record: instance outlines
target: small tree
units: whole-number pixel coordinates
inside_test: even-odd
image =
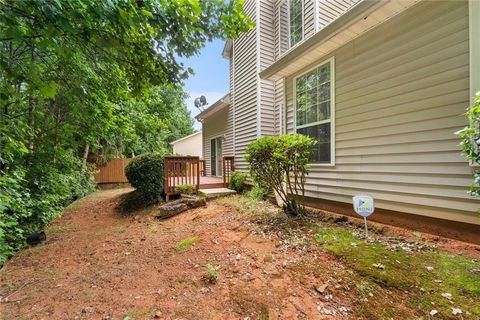
[[[308,165],[309,159],[314,150],[316,141],[306,136],[299,134],[293,134],[274,137],[264,137],[249,144],[246,150],[246,159],[250,164],[250,172],[253,179],[264,182],[281,198],[284,203],[284,210],[286,214],[295,216],[304,213],[305,180],[308,170]]]
[[[480,92],[477,92],[475,97],[473,106],[469,107],[466,114],[468,121],[468,126],[456,133],[463,138],[461,144],[463,153],[472,164],[476,165],[480,165]],[[470,188],[470,194],[474,196],[480,196],[480,170],[476,169],[474,172],[474,180]]]

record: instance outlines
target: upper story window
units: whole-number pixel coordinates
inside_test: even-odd
[[[298,43],[303,40],[303,32],[304,34],[303,25],[303,17],[304,19],[303,10],[303,0],[289,0],[289,19],[290,41],[290,47],[294,46]]]
[[[334,152],[334,130],[333,115],[334,111],[333,76],[333,58],[327,63],[322,65],[295,78],[294,82],[295,88],[295,119],[297,133],[306,135],[318,141],[316,146],[316,150],[311,159],[311,163],[333,164]]]

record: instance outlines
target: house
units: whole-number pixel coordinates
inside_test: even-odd
[[[182,138],[174,141],[170,143],[173,148],[173,155],[192,156],[197,156],[201,159],[203,159],[202,136],[202,131],[197,131],[197,132]]]
[[[255,28],[235,39],[227,41],[222,54],[230,63],[230,94],[197,116],[202,120],[204,135],[203,145],[208,174],[217,175],[220,169],[216,163],[221,156],[234,156],[236,170],[248,170],[248,165],[244,159],[245,148],[251,142],[263,136],[298,132],[314,138],[318,143],[306,184],[306,194],[309,205],[351,214],[352,195],[365,194],[375,197],[377,210],[372,219],[414,226],[460,227],[465,237],[478,235],[480,201],[469,196],[466,191],[472,180],[473,169],[460,153],[459,139],[454,133],[465,125],[464,112],[472,97],[480,88],[480,1],[432,1],[410,0],[389,1],[375,0],[247,0],[244,5],[245,11],[255,23]]]

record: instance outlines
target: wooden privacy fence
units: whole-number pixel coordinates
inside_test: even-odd
[[[232,156],[226,156],[224,157],[223,158],[223,181],[225,185],[226,187],[230,180],[231,174],[234,170],[234,157]]]
[[[199,157],[183,156],[168,156],[164,158],[164,192],[166,196],[166,200],[168,201],[170,196],[176,193],[174,188],[179,185],[190,184],[195,186],[195,190],[198,191],[200,183],[200,161]]]
[[[104,165],[99,165],[98,168],[99,172],[95,176],[95,181],[100,184],[107,183],[124,183],[128,182],[128,181],[125,175],[125,168],[131,160],[130,158],[117,158],[109,161]]]

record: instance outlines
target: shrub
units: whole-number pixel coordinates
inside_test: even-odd
[[[191,195],[195,193],[196,191],[196,186],[192,184],[182,184],[184,185],[179,185],[175,187],[175,191],[178,193],[187,195]]]
[[[479,165],[480,163],[480,93],[479,91],[475,97],[473,106],[468,108],[466,115],[469,124],[463,129],[456,133],[463,138],[461,144],[463,153],[467,158],[470,161],[474,164]],[[474,180],[470,187],[470,194],[474,196],[480,196],[480,170],[476,169],[474,172]]]
[[[84,165],[72,152],[59,152],[55,162],[42,159],[34,159],[25,166],[19,164],[17,168],[0,174],[0,266],[4,264],[11,256],[25,244],[25,240],[29,233],[41,230],[54,218],[59,214],[66,205],[94,190],[95,184],[89,167]]]
[[[233,171],[231,177],[230,176],[229,188],[236,191],[240,193],[244,191],[246,187],[246,183],[248,176],[246,173],[238,171]]]
[[[246,150],[246,159],[250,165],[250,172],[253,179],[257,181],[262,181],[275,192],[278,194],[284,203],[283,208],[286,214],[291,215],[298,215],[304,212],[304,208],[305,178],[307,173],[309,158],[313,152],[316,141],[306,136],[299,134],[293,134],[274,137],[264,137],[249,144]]]
[[[133,187],[144,195],[150,201],[159,201],[163,192],[163,156],[155,153],[147,153],[134,158],[126,167],[125,172],[128,180]]]
[[[256,181],[254,181],[252,188],[248,191],[247,196],[252,199],[257,200],[261,199],[265,199],[269,193],[270,188],[262,183],[260,183]]]

